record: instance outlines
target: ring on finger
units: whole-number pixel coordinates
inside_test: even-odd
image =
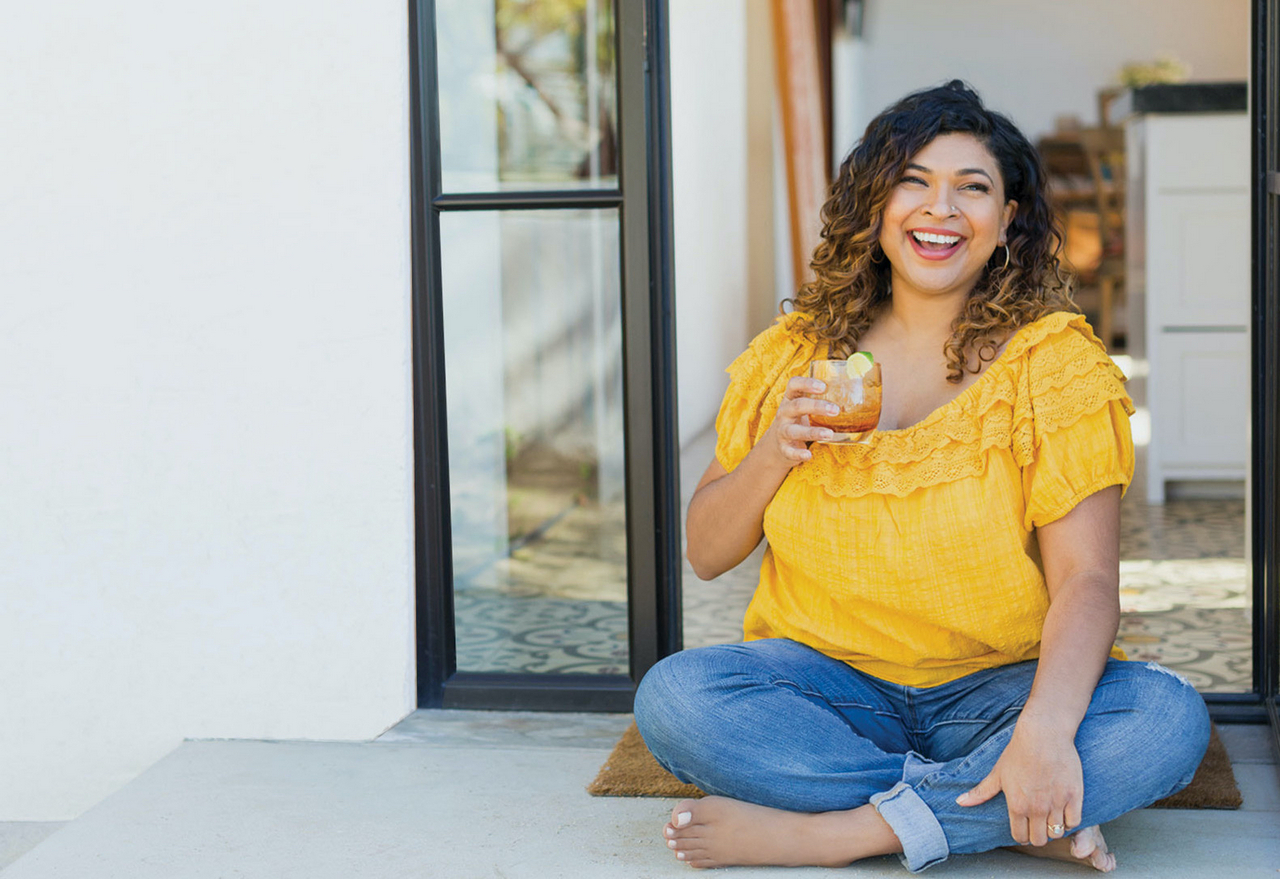
[[[1049,824],[1047,828],[1050,835],[1059,836],[1063,835],[1066,829],[1064,825],[1059,823]]]

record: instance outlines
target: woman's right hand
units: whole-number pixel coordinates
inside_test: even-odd
[[[766,448],[773,449],[793,467],[808,460],[813,456],[807,445],[812,442],[831,438],[834,434],[829,428],[810,426],[809,419],[810,414],[836,415],[839,411],[837,406],[819,397],[826,389],[825,382],[805,376],[797,376],[790,379],[772,423],[761,440],[767,444]]]

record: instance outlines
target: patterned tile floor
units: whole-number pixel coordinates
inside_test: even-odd
[[[628,670],[627,611],[626,601],[577,600],[533,595],[520,596],[499,589],[469,589],[455,593],[457,667],[461,670],[536,673],[626,674]]]
[[[1251,690],[1250,598],[1244,548],[1244,501],[1236,499],[1178,499],[1159,506],[1142,503],[1140,491],[1130,491],[1122,506],[1121,551],[1122,619],[1118,641],[1132,658],[1158,661],[1186,675],[1202,691],[1230,692]],[[627,667],[625,583],[625,551],[617,539],[616,514],[595,515],[613,528],[610,539],[591,538],[597,548],[585,555],[579,546],[590,529],[581,518],[591,512],[584,510],[545,532],[543,545],[529,544],[505,567],[477,576],[470,587],[457,590],[458,667],[471,671],[623,673]],[[685,564],[683,606],[686,647],[740,640],[742,616],[754,588],[763,548],[745,562],[716,580],[701,582]],[[686,499],[711,452],[705,438],[685,451],[684,492]]]
[[[1147,505],[1132,491],[1122,504],[1121,563],[1121,595],[1122,617],[1118,641],[1132,659],[1153,660],[1179,671],[1204,692],[1236,692],[1252,690],[1251,596],[1245,550],[1245,507],[1243,499],[1170,499],[1163,505]]]

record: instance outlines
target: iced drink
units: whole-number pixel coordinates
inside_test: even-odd
[[[809,416],[810,425],[830,428],[835,436],[821,442],[836,443],[851,443],[864,442],[877,425],[880,417],[882,388],[880,364],[871,362],[866,354],[856,354],[848,360],[825,360],[813,361],[810,366],[810,376],[824,382],[827,388],[820,398],[839,405],[841,411],[837,415],[813,414]],[[858,357],[865,357],[866,361],[854,362]]]

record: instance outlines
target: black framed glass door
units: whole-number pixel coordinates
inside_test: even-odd
[[[413,0],[411,14],[414,114],[414,332],[419,702],[422,706],[629,710],[635,683],[655,661],[679,646],[678,458],[676,448],[663,3],[608,0]]]

